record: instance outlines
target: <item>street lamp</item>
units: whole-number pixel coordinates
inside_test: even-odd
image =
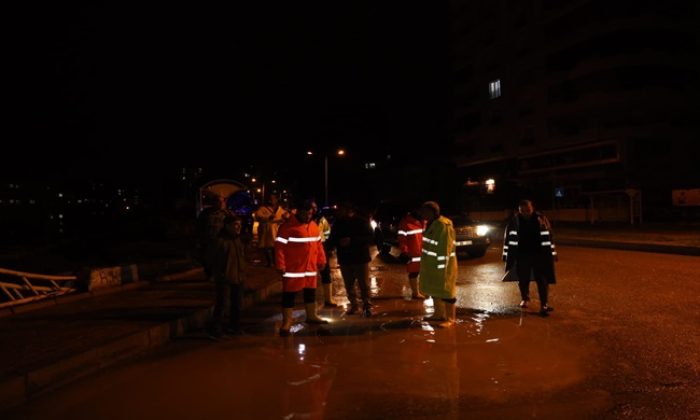
[[[325,192],[324,199],[324,206],[327,207],[329,206],[329,190],[328,186],[329,184],[328,179],[329,181],[328,170],[328,152],[324,152],[324,194]],[[340,156],[344,156],[346,153],[344,149],[339,149],[334,153]],[[307,151],[307,155],[313,155],[314,153],[312,150]]]

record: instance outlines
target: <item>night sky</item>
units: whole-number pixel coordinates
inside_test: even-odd
[[[272,159],[289,166],[291,156],[301,157],[307,148],[344,146],[356,156],[388,152],[398,155],[406,143],[446,144],[449,88],[447,5],[441,3],[417,5],[377,2],[318,3],[314,4],[286,3],[282,4],[211,6],[188,4],[64,6],[16,11],[10,51],[10,135],[5,138],[18,146],[18,152],[3,172],[32,177],[41,173],[72,177],[84,174],[113,178],[140,175],[156,176],[167,168],[188,165],[222,167]],[[38,140],[50,145],[37,148]]]

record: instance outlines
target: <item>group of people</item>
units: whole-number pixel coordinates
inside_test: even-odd
[[[327,239],[313,219],[315,204],[311,201],[306,201],[297,206],[295,214],[279,228],[275,244],[276,266],[283,279],[283,319],[279,335],[288,335],[293,322],[292,315],[296,293],[302,292],[306,311],[306,322],[313,324],[328,323],[317,315],[315,296],[319,269],[323,273],[327,268],[327,252],[336,250],[341,273],[349,302],[347,313],[351,315],[359,313],[366,317],[373,316],[369,290],[369,278],[370,246],[373,240],[373,232],[367,220],[359,215],[356,207],[348,203],[343,204]],[[436,202],[428,201],[401,222],[400,241],[407,267],[413,298],[420,299],[426,298],[423,292],[434,299],[435,311],[427,320],[436,322],[443,327],[454,325],[456,318],[456,283],[458,266],[455,250],[456,234],[451,221],[440,214],[440,207]],[[331,297],[331,289],[324,292],[327,304]],[[358,300],[355,285],[359,287],[360,295]],[[336,306],[331,300],[330,306]]]
[[[271,196],[269,204],[257,210],[259,244],[269,266],[274,265],[283,279],[281,336],[289,335],[293,322],[292,314],[297,293],[302,292],[307,324],[325,324],[329,322],[318,316],[316,300],[317,281],[320,276],[324,298],[324,306],[335,307],[328,257],[335,250],[349,303],[347,314],[361,313],[365,317],[372,316],[369,282],[370,245],[373,241],[373,232],[367,220],[360,216],[356,207],[349,203],[342,204],[332,227],[319,211],[313,199],[298,202],[290,212],[280,206],[276,196]],[[408,212],[399,225],[399,245],[401,249],[401,261],[405,263],[413,299],[433,298],[435,312],[425,319],[443,327],[450,327],[456,323],[456,284],[458,269],[456,250],[456,234],[452,221],[441,214],[440,206],[435,201],[429,201]],[[229,306],[231,314],[227,331],[240,333],[240,313],[245,267],[244,248],[240,238],[241,220],[217,204],[201,214],[203,238],[203,264],[208,275],[216,282],[217,298],[209,333],[216,338],[223,333],[223,311]],[[548,285],[555,282],[553,263],[557,258],[551,226],[545,215],[535,211],[531,200],[522,200],[517,211],[506,227],[503,251],[507,274],[503,281],[517,281],[521,295],[520,307],[526,308],[530,302],[529,287],[531,279],[536,281],[541,305],[539,314],[546,316],[553,309],[548,304]],[[359,300],[355,287],[356,283],[360,292]]]

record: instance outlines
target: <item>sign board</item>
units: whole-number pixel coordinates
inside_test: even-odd
[[[88,289],[91,291],[97,289],[110,288],[133,282],[138,281],[138,270],[137,265],[130,265],[126,266],[99,268],[90,271]]]
[[[700,206],[700,188],[695,189],[686,189],[672,190],[672,200],[673,206]]]

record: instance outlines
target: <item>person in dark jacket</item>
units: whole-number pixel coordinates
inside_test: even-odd
[[[355,281],[358,283],[363,304],[363,316],[368,317],[372,315],[369,291],[369,263],[371,259],[369,247],[373,239],[373,233],[369,221],[359,216],[356,207],[350,203],[344,203],[339,210],[338,217],[333,226],[328,242],[328,249],[337,249],[337,258],[350,306],[346,313],[355,314],[359,310],[355,288]]]
[[[519,202],[518,211],[507,225],[504,236],[503,259],[506,263],[504,281],[518,281],[521,297],[520,308],[526,308],[530,300],[529,293],[529,282],[534,279],[537,284],[538,293],[540,300],[540,315],[545,316],[554,309],[548,305],[548,285],[556,283],[554,264],[558,259],[556,248],[554,244],[552,228],[547,218],[541,213],[534,210],[533,203],[529,200],[523,200]]]
[[[223,227],[225,217],[232,215],[226,208],[224,198],[218,195],[211,194],[205,197],[205,202],[208,206],[199,215],[197,219],[198,243],[200,257],[200,261],[203,267],[208,280],[213,281],[213,267],[216,249],[216,244],[220,233]]]
[[[244,246],[240,237],[242,226],[242,219],[238,216],[226,216],[223,222],[223,227],[217,239],[214,255],[213,273],[216,286],[216,300],[209,332],[210,337],[219,338],[222,334],[225,311],[229,311],[229,320],[226,332],[232,334],[241,334],[240,321],[244,283],[246,272],[246,263],[244,253]]]

